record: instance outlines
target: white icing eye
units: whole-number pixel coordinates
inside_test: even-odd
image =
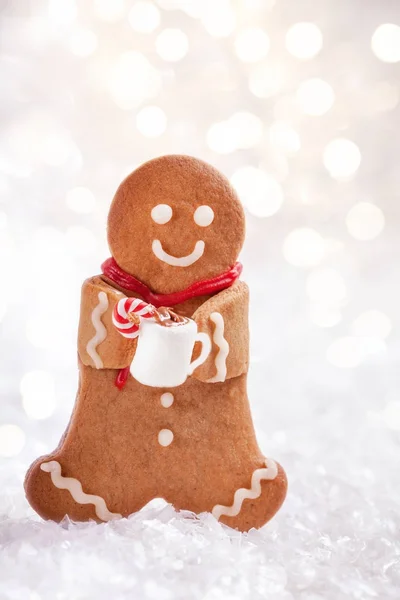
[[[202,227],[207,227],[213,222],[214,218],[214,212],[211,207],[206,205],[202,205],[195,210],[194,216],[194,220],[196,224]]]
[[[172,217],[172,209],[169,205],[165,204],[159,204],[153,208],[151,212],[151,216],[154,222],[158,224],[165,224],[169,222]]]

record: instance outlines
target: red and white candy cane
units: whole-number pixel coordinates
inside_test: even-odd
[[[132,339],[136,338],[139,334],[139,329],[140,325],[132,322],[129,318],[129,314],[134,314],[142,318],[151,318],[154,316],[155,308],[154,306],[136,298],[123,298],[115,305],[112,318],[113,323],[116,328],[125,338]]]

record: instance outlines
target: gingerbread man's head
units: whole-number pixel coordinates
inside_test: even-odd
[[[236,261],[244,240],[245,222],[242,206],[228,180],[215,169],[203,161],[187,156],[171,155],[152,160],[141,166],[124,180],[117,190],[110,211],[108,223],[108,240],[113,257],[121,268],[147,285],[154,291],[160,293],[171,293],[186,288],[194,282],[214,277],[228,270]]]

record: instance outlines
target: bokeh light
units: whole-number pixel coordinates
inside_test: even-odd
[[[98,41],[96,34],[92,31],[88,29],[81,28],[74,31],[71,35],[69,39],[69,47],[72,53],[78,56],[82,57],[86,57],[92,54],[96,50]]]
[[[251,166],[244,166],[235,171],[231,179],[231,182],[248,211],[253,215],[257,217],[268,217],[276,213],[280,208],[283,202],[283,194],[281,186],[271,175],[264,171]]]
[[[386,339],[389,335],[392,329],[392,324],[390,318],[384,313],[376,309],[371,309],[362,313],[353,321],[352,328],[352,332],[354,336],[377,338],[382,339]]]
[[[316,56],[321,50],[323,43],[323,37],[320,30],[316,24],[309,22],[299,22],[290,27],[286,35],[286,47],[289,53],[300,60],[307,60]]]
[[[12,424],[0,424],[0,457],[10,457],[17,456],[22,450],[25,444],[26,437],[23,431],[19,426]]]
[[[243,112],[236,113],[226,121],[215,123],[210,127],[207,133],[207,143],[212,150],[221,154],[227,154],[239,149],[251,148],[261,141],[263,130],[263,123],[258,117],[251,113]]]
[[[284,240],[283,247],[283,253],[286,260],[291,264],[298,267],[311,267],[320,264],[325,255],[325,245],[324,240],[320,234],[315,230],[310,228],[298,228],[289,233]]]
[[[167,123],[167,119],[163,110],[157,106],[148,106],[139,111],[136,117],[136,124],[139,131],[146,137],[152,138],[162,135],[166,129]]]
[[[188,53],[189,43],[186,34],[180,29],[168,28],[170,29],[165,29],[157,36],[156,43],[156,51],[163,60],[171,62],[176,62],[182,59]]]
[[[284,75],[281,68],[274,66],[267,66],[262,64],[260,65],[254,65],[250,71],[249,80],[249,89],[256,97],[263,98],[267,98],[276,94],[282,87],[284,83]]]
[[[234,31],[236,23],[236,18],[229,0],[220,0],[217,2],[211,2],[206,0],[206,1],[199,3],[201,6],[201,20],[207,32],[212,36],[218,38],[223,38],[229,36]]]
[[[107,22],[116,22],[120,20],[123,16],[125,11],[125,0],[93,0],[93,6],[95,14],[98,18]]]
[[[160,25],[160,13],[157,7],[153,3],[146,0],[141,0],[134,4],[129,12],[128,17],[129,22],[133,30],[142,33],[151,33]]]
[[[385,423],[388,428],[396,431],[400,431],[400,401],[393,400],[388,403],[385,408],[383,412],[383,419]]]
[[[271,126],[269,130],[269,137],[272,145],[279,148],[288,154],[292,154],[297,152],[300,150],[301,144],[299,135],[295,129],[288,123],[281,121],[276,121]]]
[[[327,144],[323,154],[323,161],[326,168],[334,179],[346,179],[350,177],[356,172],[360,165],[361,161],[361,154],[359,148],[353,141],[343,138],[339,138],[333,140]]]
[[[55,387],[54,380],[50,373],[43,371],[30,371],[23,376],[20,386],[23,407],[28,417],[39,420],[48,418],[53,414],[55,407]]]
[[[143,54],[135,51],[129,51],[120,55],[117,60],[112,71],[109,85],[111,94],[118,107],[127,110],[137,107],[146,99],[155,97],[161,89],[162,81],[159,71],[154,68]]]
[[[359,339],[350,336],[346,336],[334,340],[329,346],[327,350],[327,359],[333,366],[341,368],[354,368],[358,366],[362,363],[365,356],[365,352],[362,344]]]
[[[330,307],[338,307],[342,306],[347,294],[345,282],[341,274],[337,270],[327,267],[314,270],[308,275],[306,285],[307,294],[312,302],[321,304]]]
[[[336,326],[342,319],[342,314],[340,310],[323,305],[319,304],[311,304],[310,309],[310,318],[313,323],[318,326],[322,328],[330,328]]]
[[[378,59],[384,62],[391,63],[395,63],[400,61],[400,26],[388,23],[379,26],[372,35],[371,44],[372,50]]]
[[[82,186],[78,186],[70,190],[66,193],[66,203],[69,208],[76,213],[85,214],[91,213],[95,208],[96,204],[96,200],[94,195],[92,191],[87,188]]]
[[[264,30],[255,27],[242,30],[237,36],[235,40],[235,49],[238,57],[242,62],[250,63],[259,61],[267,55],[270,47],[270,41],[268,36]]]
[[[48,14],[49,20],[53,25],[63,27],[68,25],[72,23],[76,18],[78,13],[76,1],[74,0],[48,0]]]
[[[346,217],[346,225],[349,232],[354,238],[361,241],[365,241],[374,239],[383,231],[385,224],[385,218],[383,212],[379,207],[368,202],[359,202],[350,209]]]
[[[334,102],[334,93],[332,88],[328,83],[321,79],[316,78],[307,80],[301,83],[296,93],[296,99],[299,106],[304,113],[310,115],[323,115],[331,108]]]

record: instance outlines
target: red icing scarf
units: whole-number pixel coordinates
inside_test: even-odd
[[[142,282],[123,270],[112,257],[104,262],[101,266],[104,275],[119,287],[141,295],[145,301],[157,307],[164,306],[174,306],[192,298],[216,293],[230,287],[240,277],[243,267],[240,262],[236,262],[234,266],[227,271],[218,276],[211,279],[196,282],[187,288],[181,291],[168,294],[159,294],[155,293],[146,285]],[[116,379],[115,384],[121,391],[124,388],[130,372],[130,366],[120,370]]]
[[[234,266],[227,271],[218,276],[211,279],[196,282],[187,288],[181,291],[168,294],[161,294],[155,293],[146,285],[142,282],[123,270],[116,262],[113,258],[109,258],[101,266],[103,274],[115,284],[122,288],[138,294],[143,297],[145,301],[153,305],[157,308],[161,306],[175,306],[187,300],[197,297],[216,293],[231,286],[240,277],[243,267],[240,262],[236,262]]]

